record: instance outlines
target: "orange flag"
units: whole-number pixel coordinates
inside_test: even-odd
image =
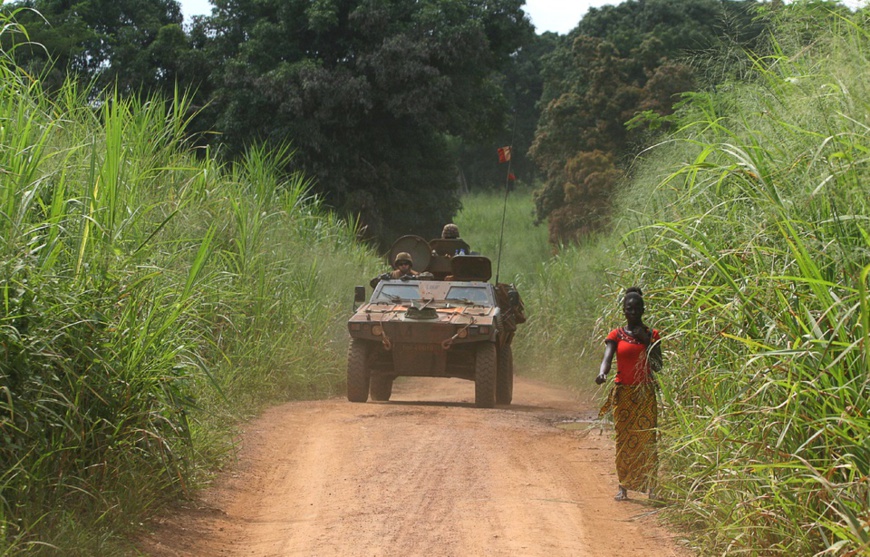
[[[498,149],[499,163],[503,163],[511,160],[511,146],[507,146]]]

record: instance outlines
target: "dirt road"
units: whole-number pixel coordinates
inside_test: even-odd
[[[498,556],[525,557],[596,556],[645,557],[687,555],[654,520],[655,509],[642,494],[631,494],[635,499],[622,503],[612,500],[617,488],[611,433],[597,428],[564,429],[558,424],[595,417],[594,402],[530,380],[516,379],[514,405],[487,410],[473,408],[473,383],[461,380],[403,379],[396,382],[391,403],[352,404],[343,399],[293,403],[275,407],[245,428],[238,459],[198,501],[157,522],[142,548],[151,557],[181,556],[312,557]]]

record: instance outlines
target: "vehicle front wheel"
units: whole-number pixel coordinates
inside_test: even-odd
[[[373,401],[389,401],[391,396],[394,378],[390,376],[373,376],[370,380],[370,396]]]
[[[499,347],[497,351],[497,374],[496,403],[499,404],[509,405],[512,401],[514,377],[512,351],[511,345],[506,344]]]
[[[494,408],[496,399],[497,365],[496,358],[496,348],[494,344],[486,342],[479,345],[476,350],[475,367],[475,405],[480,408]]]
[[[369,352],[369,344],[365,341],[358,339],[351,339],[348,351],[347,378],[347,397],[350,402],[364,402],[368,401],[370,378],[370,371],[367,365],[367,360]]]

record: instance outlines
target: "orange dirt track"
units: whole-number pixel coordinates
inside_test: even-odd
[[[632,501],[615,502],[616,483],[612,432],[590,426],[571,431],[556,426],[563,422],[588,420],[597,414],[592,398],[517,377],[513,405],[489,410],[473,408],[474,386],[470,381],[408,378],[396,380],[391,402],[355,404],[342,399],[289,403],[273,408],[244,427],[237,460],[217,477],[213,487],[156,521],[139,546],[149,556],[344,557],[440,556],[445,557],[689,556],[655,520],[656,508],[641,494],[631,492]]]

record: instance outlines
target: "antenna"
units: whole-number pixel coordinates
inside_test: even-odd
[[[514,138],[516,130],[516,108],[513,111],[513,122],[510,143],[508,147],[508,153],[507,160],[508,164],[505,182],[505,193],[501,226],[498,250],[496,274],[496,279],[495,283],[499,284],[500,268],[500,264],[502,251],[507,201],[511,179],[511,175],[512,155]]]

